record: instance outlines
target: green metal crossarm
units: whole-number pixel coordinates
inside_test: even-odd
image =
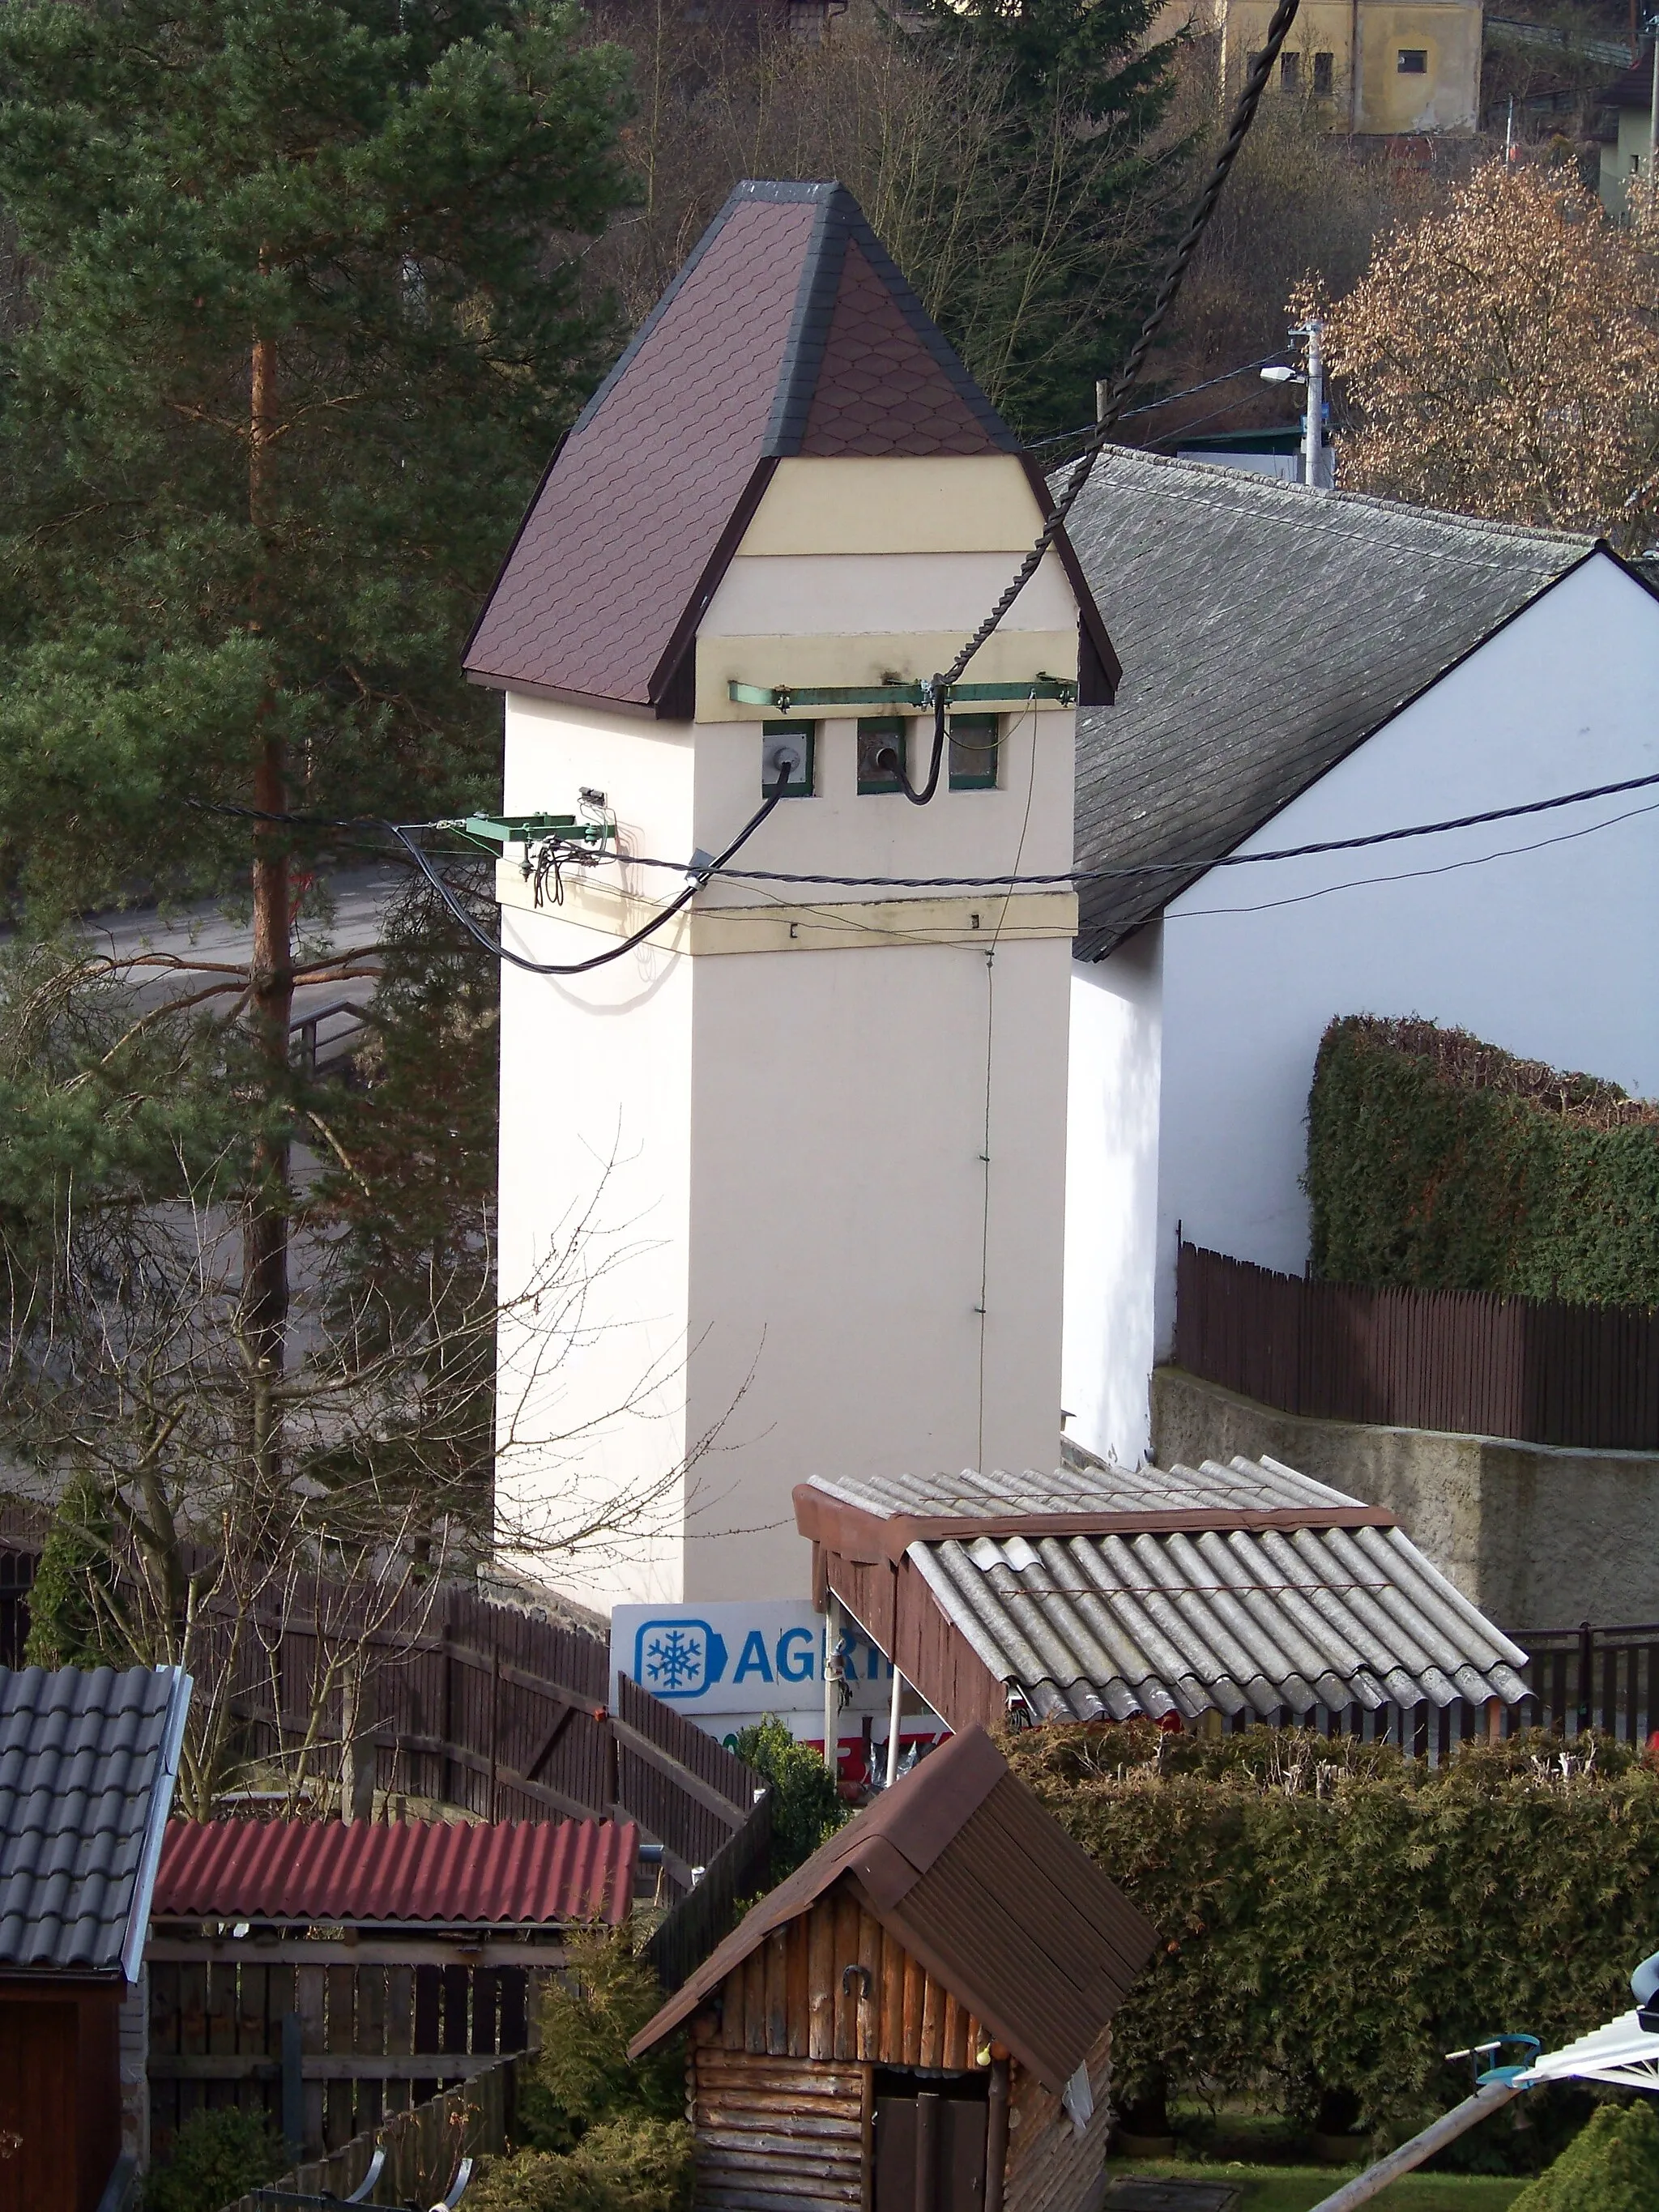
[[[556,837],[570,844],[603,845],[612,833],[609,823],[585,822],[572,815],[535,814],[519,817],[472,817],[445,822],[436,825],[460,836],[482,850],[499,851],[513,844],[535,844]]]
[[[733,703],[769,708],[786,716],[796,708],[878,706],[906,706],[923,709],[935,703],[933,687],[918,680],[902,684],[866,686],[781,686],[768,688],[732,680],[728,683],[728,696]],[[950,702],[1021,703],[1034,699],[1053,700],[1068,707],[1077,701],[1077,683],[1040,674],[1024,682],[1013,678],[996,683],[953,684],[947,689]]]

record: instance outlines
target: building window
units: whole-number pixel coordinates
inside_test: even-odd
[[[763,796],[770,796],[777,781],[772,739],[791,739],[801,746],[802,767],[799,775],[790,779],[784,787],[784,798],[811,798],[815,794],[816,723],[789,720],[768,720],[763,723],[763,757],[762,786]]]
[[[1334,54],[1330,52],[1316,52],[1313,57],[1313,94],[1318,100],[1328,100],[1334,97]]]
[[[1301,88],[1301,53],[1286,50],[1281,54],[1279,66],[1281,91],[1289,94],[1297,94]]]
[[[1639,174],[1641,168],[1641,157],[1639,153],[1632,153],[1630,156],[1630,168],[1632,175]]]
[[[999,780],[1000,756],[1000,718],[988,714],[952,714],[949,727],[949,781],[951,790],[975,790],[996,788]]]
[[[1426,50],[1416,49],[1400,49],[1397,53],[1397,73],[1419,75],[1427,73],[1428,59]]]
[[[901,718],[860,718],[857,726],[857,789],[860,794],[871,795],[897,793],[902,787],[891,765],[883,761],[883,754],[896,755],[902,766],[907,763],[906,722]]]

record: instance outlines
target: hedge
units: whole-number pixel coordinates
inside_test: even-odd
[[[1312,1208],[1312,1273],[1326,1279],[1363,1285],[1480,1291],[1579,1303],[1659,1304],[1659,1105],[1628,1097],[1616,1085],[1517,1059],[1462,1032],[1424,1021],[1352,1016],[1332,1023],[1320,1043],[1310,1103],[1306,1186]]]
[[[1045,1727],[1006,1740],[1013,1769],[1155,1924],[1161,1945],[1116,2019],[1114,2098],[1154,2112],[1164,2090],[1208,2100],[1245,2097],[1328,2128],[1358,2125],[1396,2140],[1467,2094],[1468,2081],[1443,2057],[1500,2031],[1531,2031],[1553,2048],[1629,2008],[1628,1974],[1659,1937],[1659,1768],[1612,1740],[1523,1735],[1430,1768],[1387,1747],[1266,1729],[1209,1742],[1133,1723],[1121,1728]]]

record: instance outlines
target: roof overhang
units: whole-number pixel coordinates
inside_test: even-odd
[[[797,1486],[793,1492],[799,1534],[855,1563],[898,1563],[913,1544],[1021,1536],[1035,1545],[1049,1537],[1249,1532],[1397,1526],[1396,1517],[1386,1509],[1356,1504],[1259,1510],[1212,1507],[1188,1510],[991,1515],[964,1516],[881,1516],[833,1497],[810,1482]]]

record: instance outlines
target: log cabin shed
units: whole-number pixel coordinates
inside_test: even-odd
[[[1018,1781],[982,1728],[958,1734],[883,1795],[758,1905],[634,2040],[633,2056],[689,2026],[688,2100],[696,2135],[698,2212],[1086,2212],[1103,2187],[1112,2017],[1156,1945],[1156,1931]]]

